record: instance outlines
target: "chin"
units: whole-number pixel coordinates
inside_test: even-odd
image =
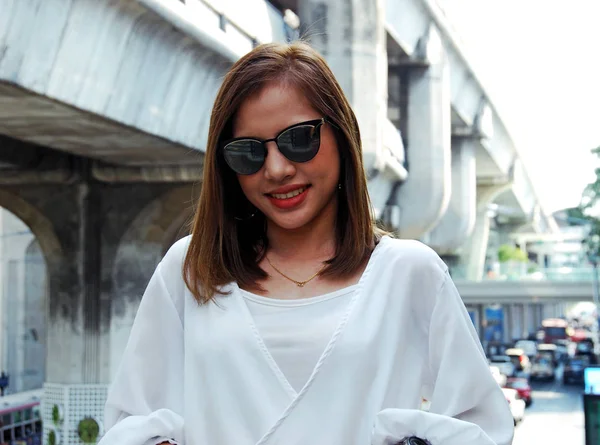
[[[312,219],[304,215],[290,215],[287,217],[279,215],[266,215],[268,220],[273,224],[278,227],[282,229],[293,231],[301,228],[307,225]]]

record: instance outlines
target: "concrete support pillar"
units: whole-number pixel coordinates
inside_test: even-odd
[[[523,325],[523,305],[519,304],[510,304],[511,322],[510,340],[519,339],[524,338]]]
[[[559,317],[562,317],[567,315],[568,309],[568,304],[566,303],[558,303],[558,307]]]
[[[483,314],[482,313],[481,305],[475,304],[467,304],[466,307],[472,320],[474,327],[478,334],[479,338],[481,338],[481,322]]]
[[[546,304],[542,305],[542,315],[543,319],[550,318],[556,318],[557,314],[556,309],[556,305],[554,304]]]
[[[101,290],[101,230],[102,224],[100,187],[98,183],[85,181],[78,188],[78,205],[80,213],[79,241],[80,249],[78,253],[80,266],[79,273],[79,287],[82,293],[81,299],[83,318],[83,356],[82,383],[97,383],[101,377],[101,368],[107,364],[102,362],[102,356],[100,352],[101,344],[100,319],[102,315],[100,296]]]
[[[107,380],[107,375],[102,371],[108,369],[107,354],[107,335],[100,330],[102,319],[108,315],[109,301],[102,304],[100,298],[101,274],[100,263],[100,248],[102,211],[99,184],[84,180],[70,189],[70,193],[55,198],[55,204],[59,213],[56,217],[60,240],[66,252],[62,263],[51,277],[48,327],[46,375],[47,382],[63,384],[84,384],[97,383]],[[60,211],[64,215],[59,219]]]
[[[504,315],[504,325],[503,327],[504,337],[503,341],[509,343],[512,339],[513,324],[514,320],[513,317],[512,308],[510,304],[503,305]]]
[[[326,59],[353,108],[360,126],[364,165],[369,177],[368,186],[376,219],[380,218],[395,184],[399,179],[396,174],[384,169],[386,157],[384,143],[385,126],[393,125],[387,120],[388,74],[385,23],[384,0],[341,0],[334,2],[325,2],[321,0],[299,0],[298,9],[303,35]],[[403,150],[401,137],[391,132],[393,142],[398,150]]]
[[[475,226],[471,237],[464,247],[464,252],[462,258],[466,271],[465,275],[467,280],[476,281],[481,281],[484,274],[484,267],[489,237],[490,223],[487,208],[477,211]]]
[[[529,304],[523,304],[523,319],[522,328],[524,335],[528,335],[535,331],[534,315],[532,306]]]
[[[540,328],[543,319],[546,318],[544,314],[544,305],[539,303],[534,305],[534,311],[535,316],[534,318],[535,328],[536,330]]]
[[[461,256],[461,262],[466,270],[466,278],[473,281],[481,281],[483,277],[489,238],[490,224],[488,205],[499,195],[511,187],[512,183],[505,183],[505,184],[489,186],[477,186],[477,211],[474,230],[471,237],[463,247],[463,252]]]
[[[303,35],[326,59],[350,102],[359,121],[363,146],[363,156],[367,172],[382,168],[383,133],[387,112],[387,60],[384,4],[384,0],[340,0],[333,2],[325,2],[321,0],[299,0],[298,9]]]
[[[514,326],[513,337],[521,339],[526,338],[528,334],[524,328],[524,309],[523,304],[513,304]]]
[[[44,403],[61,408],[66,421],[54,423],[51,410],[45,410],[42,417],[45,438],[51,428],[63,437],[76,437],[77,422],[86,417],[102,418],[107,387],[120,360],[141,296],[156,265],[171,243],[185,233],[179,230],[189,215],[188,201],[194,194],[190,185],[162,183],[158,184],[146,183],[108,184],[96,181],[90,177],[89,165],[83,160],[78,161],[77,183],[66,185],[36,185],[0,188],[0,206],[7,208],[32,229],[47,266],[48,285],[46,335],[40,340],[46,344],[45,364]],[[25,356],[34,351],[21,347]],[[23,336],[14,335],[13,343]],[[68,439],[67,445],[76,443]]]
[[[480,340],[483,340],[484,334],[485,309],[485,305],[484,304],[481,304],[477,305],[478,320],[479,336]]]
[[[474,141],[468,138],[453,138],[452,143],[451,176],[452,180],[450,204],[438,225],[424,237],[424,241],[442,255],[455,253],[467,240],[473,232],[475,226],[477,197],[475,150]]]
[[[69,185],[43,185],[0,189],[0,204],[12,212],[30,227],[38,242],[47,266],[48,293],[46,339],[46,385],[81,385],[110,383],[111,373],[122,357],[111,353],[111,349],[122,352],[131,324],[130,313],[134,313],[153,270],[170,243],[176,239],[190,211],[187,204],[193,194],[191,185],[162,183],[158,184],[108,184],[95,181],[89,177],[89,170],[82,161],[77,183]],[[114,341],[114,329],[119,322],[123,334],[118,345]],[[123,326],[124,316],[128,324]]]
[[[451,164],[451,106],[449,70],[445,52],[439,33],[432,25],[419,41],[417,56],[428,64],[427,69],[413,69],[408,76],[407,135],[406,153],[409,176],[399,189],[396,203],[400,209],[399,234],[402,238],[420,238],[437,225],[448,208],[452,189]]]

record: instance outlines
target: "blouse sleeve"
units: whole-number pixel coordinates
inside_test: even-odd
[[[141,301],[120,366],[110,388],[105,409],[105,426],[107,431],[98,445],[155,445],[164,441],[179,445],[183,445],[184,430],[183,409],[183,329],[182,316],[178,310],[165,284],[161,271],[162,262],[153,274]]]
[[[373,444],[382,445],[413,435],[429,440],[432,445],[511,445],[514,431],[513,418],[504,395],[491,373],[478,337],[467,311],[450,276],[445,272],[444,280],[434,304],[429,329],[429,365],[431,390],[429,411],[392,409],[384,410],[377,415]]]

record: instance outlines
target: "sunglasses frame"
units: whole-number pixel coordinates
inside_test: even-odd
[[[225,140],[221,145],[224,159],[229,168],[237,174],[246,175],[251,175],[257,173],[264,165],[268,152],[266,148],[266,143],[270,142],[274,142],[282,155],[291,162],[303,163],[312,160],[316,155],[320,149],[320,139],[319,142],[319,146],[313,157],[306,161],[295,161],[287,157],[281,150],[277,141],[282,134],[297,127],[313,125],[316,128],[325,124],[328,123],[333,127],[339,130],[339,127],[328,117],[326,116],[321,118],[300,122],[287,127],[279,132],[274,138],[262,139],[244,136]],[[240,173],[233,169],[227,160],[225,153],[227,146],[232,143],[243,140],[247,140],[260,143],[263,147],[265,151],[265,155],[260,168],[256,172],[250,173]]]

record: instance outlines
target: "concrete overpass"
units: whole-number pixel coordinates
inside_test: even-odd
[[[297,35],[274,6],[263,0],[224,1],[214,0],[30,0],[0,0],[0,204],[24,221],[34,232],[46,264],[48,317],[46,395],[51,405],[76,406],[69,401],[84,397],[93,411],[85,414],[101,416],[104,393],[118,362],[143,290],[155,265],[173,241],[185,234],[184,227],[198,190],[211,105],[222,76],[230,65],[259,42],[284,41]],[[357,113],[363,135],[370,188],[377,216],[404,237],[421,239],[434,247],[445,259],[466,264],[471,278],[481,278],[490,227],[489,204],[499,204],[511,226],[530,225],[540,232],[552,227],[539,207],[534,189],[509,133],[435,3],[429,0],[372,0],[331,2],[303,0],[296,2],[272,2],[295,11],[312,42],[327,57]],[[64,444],[77,443],[72,424],[63,425]],[[84,414],[73,411],[71,419]]]
[[[589,281],[536,281],[532,280],[512,281],[496,281],[488,280],[476,282],[470,281],[456,280],[456,284],[465,304],[515,303],[522,304],[562,305],[586,301],[593,302],[593,283]]]
[[[577,278],[572,280],[566,275],[564,280],[534,280],[530,279],[509,281],[495,280],[485,280],[477,282],[457,279],[455,283],[482,339],[483,339],[487,322],[486,317],[486,309],[490,307],[502,310],[503,322],[503,336],[501,340],[507,342],[517,338],[523,338],[537,331],[541,325],[541,321],[546,318],[562,317],[566,314],[569,307],[580,302],[594,302],[593,280]]]

